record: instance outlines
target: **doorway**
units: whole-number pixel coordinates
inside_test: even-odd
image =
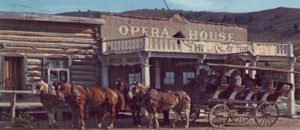
[[[3,90],[23,90],[23,80],[22,76],[24,71],[23,68],[23,58],[21,57],[4,57],[3,70]]]

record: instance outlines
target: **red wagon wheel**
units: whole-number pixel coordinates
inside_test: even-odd
[[[223,104],[218,104],[216,105],[210,110],[208,118],[210,123],[213,127],[221,127],[225,126],[228,121],[230,116],[229,111],[229,107],[228,109],[227,105]]]
[[[277,104],[271,103],[263,103],[261,104],[257,107],[257,108],[255,112],[255,122],[260,126],[269,126],[269,127],[276,123],[279,117],[279,109]]]

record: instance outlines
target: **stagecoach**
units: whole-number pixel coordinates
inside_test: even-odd
[[[281,118],[280,110],[278,106],[280,102],[281,97],[288,95],[290,91],[294,89],[294,87],[292,84],[284,82],[273,82],[272,87],[267,87],[260,99],[252,99],[253,95],[257,95],[260,89],[260,88],[256,86],[252,87],[247,95],[242,99],[237,99],[236,96],[244,90],[246,86],[235,87],[233,91],[228,98],[220,98],[220,94],[227,90],[229,87],[229,85],[223,85],[218,87],[214,94],[209,97],[192,98],[192,105],[191,109],[190,118],[191,122],[196,121],[200,113],[208,114],[208,120],[212,127],[222,127],[227,124],[232,123],[244,123],[250,120],[250,119],[254,119],[257,125],[262,126],[271,126],[276,123],[280,116]],[[268,71],[284,73],[300,73],[298,72],[285,70],[273,69],[257,67],[251,67],[236,65],[207,63],[206,66],[215,67],[219,67],[232,69],[253,70],[264,71],[264,72]],[[200,111],[204,109],[204,112]]]

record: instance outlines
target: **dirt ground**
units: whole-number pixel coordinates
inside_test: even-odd
[[[247,129],[256,130],[300,130],[300,119],[280,118],[276,124],[272,127],[259,127],[256,125],[254,120],[252,119],[248,122],[244,124],[229,124],[223,128],[218,128],[221,130],[249,130]],[[119,118],[117,118],[115,122],[114,129],[134,129],[138,130],[147,129],[147,126],[148,120],[145,118],[142,119],[142,127],[138,128],[131,125],[132,123],[132,119],[128,116],[119,116]],[[188,129],[201,130],[214,130],[214,128],[210,126],[208,121],[207,118],[200,118],[202,119],[198,119],[195,123],[190,124],[190,128]],[[42,119],[40,120],[36,120],[33,124],[34,128],[32,129],[50,129],[47,127],[48,123],[46,119]],[[67,119],[62,121],[57,121],[58,125],[58,129],[72,129],[71,126],[71,121]],[[90,119],[86,121],[86,125],[88,130],[97,129],[97,119],[93,117],[90,118]],[[0,128],[3,129],[21,129],[23,130],[25,128],[21,128],[15,127],[13,123],[7,122],[0,122]],[[184,129],[184,121],[178,121],[176,124],[176,128],[173,128],[169,126],[161,126],[160,129],[170,130],[179,129]],[[111,118],[109,118],[111,117],[107,118],[103,124],[104,127],[108,126],[109,122]],[[162,121],[161,114],[160,116],[160,122]]]

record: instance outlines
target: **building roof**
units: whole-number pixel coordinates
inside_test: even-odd
[[[247,28],[249,26],[244,25],[234,24],[223,23],[217,22],[212,22],[202,21],[192,20],[185,17],[181,12],[177,12],[172,14],[165,17],[161,17],[147,16],[131,15],[119,13],[104,12],[88,11],[86,12],[68,12],[57,14],[60,15],[69,16],[84,17],[101,18],[101,15],[115,16],[127,18],[142,19],[155,20],[166,21],[173,17],[175,14],[180,15],[190,22],[193,23],[205,24],[218,25],[230,26],[237,27]]]
[[[66,16],[47,14],[40,14],[24,13],[6,12],[0,12],[0,19],[15,20],[25,20],[38,21],[55,22],[73,23],[93,24],[97,25],[98,24],[105,24],[105,20],[100,18],[92,18],[80,17]]]
[[[181,16],[190,22],[193,23],[205,24],[218,25],[230,26],[239,27],[245,28],[249,27],[245,25],[233,24],[224,23],[212,22],[200,21],[192,20],[185,18],[185,17],[182,13],[178,12],[180,13],[175,13],[168,18],[154,17],[138,16],[133,16],[124,14],[110,13],[102,13],[101,11],[100,16],[103,15],[117,16],[122,17],[132,18],[139,19],[143,19],[158,20],[162,20],[167,21],[173,17],[175,15],[179,15]]]

